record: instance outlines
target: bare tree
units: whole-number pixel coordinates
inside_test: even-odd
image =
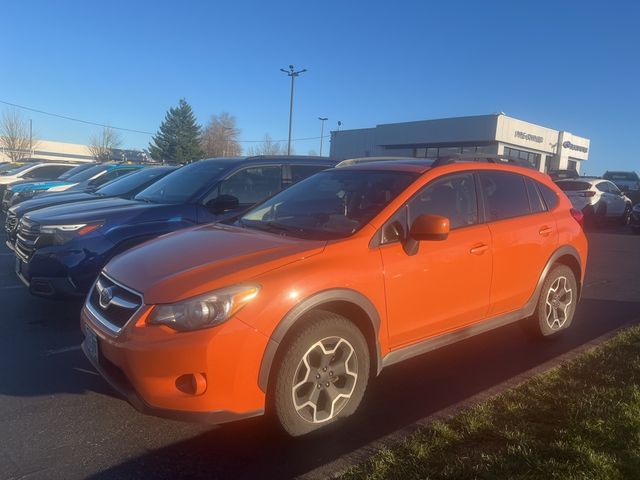
[[[29,122],[23,118],[17,110],[8,110],[3,113],[0,123],[0,146],[3,150],[5,155],[13,162],[20,160],[22,158],[30,156],[37,143],[33,139],[30,133]]]
[[[266,133],[263,142],[255,146],[251,147],[247,150],[247,154],[251,156],[254,155],[286,155],[287,151],[287,146],[278,142],[274,142],[271,137],[268,133]],[[292,148],[291,154],[294,153]]]
[[[111,127],[104,127],[101,132],[91,136],[88,147],[91,153],[97,160],[102,162],[107,161],[111,158],[113,149],[119,148],[122,142],[120,134]]]
[[[201,146],[207,157],[232,156],[240,155],[242,150],[238,141],[238,137],[240,132],[236,125],[236,118],[227,112],[223,112],[218,115],[212,115],[208,124],[201,138]]]

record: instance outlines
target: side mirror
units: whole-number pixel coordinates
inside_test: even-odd
[[[450,223],[448,218],[437,215],[425,214],[417,217],[411,226],[409,234],[412,238],[418,241],[432,240],[433,241],[441,241],[447,239],[450,229]]]
[[[425,214],[417,217],[414,221],[410,228],[409,234],[403,243],[403,248],[406,254],[412,256],[418,253],[420,241],[441,241],[447,239],[450,229],[450,223],[448,218],[439,215]]]
[[[223,194],[207,202],[205,206],[209,210],[213,213],[218,214],[239,208],[239,201],[237,197],[230,195]]]

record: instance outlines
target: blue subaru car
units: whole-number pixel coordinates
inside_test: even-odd
[[[197,161],[172,172],[138,194],[133,199],[113,198],[56,206],[33,211],[23,216],[19,224],[15,247],[17,276],[35,295],[57,298],[85,295],[106,263],[114,256],[136,245],[160,235],[195,225],[225,220],[235,216],[258,202],[315,173],[334,166],[336,162],[325,157],[283,156],[258,156],[208,159]]]
[[[124,176],[118,178],[104,185],[93,192],[89,191],[69,191],[56,194],[44,194],[10,207],[5,218],[6,245],[13,250],[17,235],[18,224],[23,215],[32,211],[53,206],[116,197],[130,199],[161,178],[178,168],[174,166],[155,166],[137,170]]]

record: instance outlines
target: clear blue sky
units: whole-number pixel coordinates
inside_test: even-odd
[[[287,138],[289,80],[279,69],[291,64],[309,71],[297,80],[293,138],[319,136],[319,116],[330,117],[326,126],[333,130],[340,119],[346,128],[368,127],[384,123],[505,111],[508,115],[591,138],[590,159],[583,169],[594,175],[608,168],[634,169],[640,172],[638,145],[640,134],[640,7],[633,1],[445,1],[250,1],[214,2],[202,1],[99,1],[53,1],[6,2],[2,5],[0,55],[0,99],[87,120],[155,132],[167,109],[185,96],[203,124],[211,114],[227,111],[236,116],[243,140],[261,139],[267,131],[275,139]],[[41,138],[84,143],[96,128],[27,112]],[[146,147],[150,138],[144,134],[124,134],[125,147]],[[318,140],[294,142],[296,153],[318,150]]]

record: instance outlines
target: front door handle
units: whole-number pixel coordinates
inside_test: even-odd
[[[551,234],[553,230],[552,228],[547,226],[540,227],[539,234],[543,236],[547,236]]]
[[[471,254],[480,255],[482,254],[490,248],[487,244],[478,244],[471,248],[470,251]]]

